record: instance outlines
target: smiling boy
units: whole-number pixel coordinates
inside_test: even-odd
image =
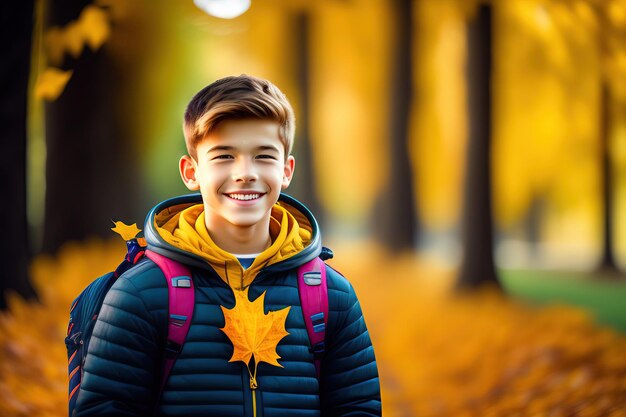
[[[270,245],[271,239],[269,232],[270,212],[279,197],[281,190],[287,188],[293,175],[295,163],[294,157],[288,154],[279,137],[279,124],[273,120],[253,119],[223,121],[196,146],[196,157],[183,156],[180,161],[180,171],[185,185],[191,190],[200,190],[203,200],[206,225],[215,244],[226,251],[233,253],[260,253]]]
[[[379,381],[373,348],[355,292],[346,279],[327,266],[328,308],[324,351],[318,373],[305,322],[298,284],[298,268],[325,253],[315,217],[299,202],[280,192],[287,188],[294,174],[295,160],[290,154],[295,130],[293,111],[285,96],[269,81],[243,75],[221,79],[201,90],[190,102],[185,113],[184,130],[188,153],[179,160],[181,179],[194,194],[174,198],[158,204],[147,216],[144,230],[149,249],[189,267],[194,285],[195,303],[188,335],[164,386],[160,388],[168,320],[168,288],[162,271],[151,259],[144,258],[115,282],[105,299],[90,342],[76,408],[76,416],[381,416]],[[256,340],[264,347],[242,360],[236,352],[242,341]],[[230,330],[250,326],[252,321],[262,330],[236,338]],[[261,306],[261,316],[251,316],[252,306]],[[276,359],[267,359],[269,351],[275,352]],[[263,324],[268,317],[273,317],[271,324]]]

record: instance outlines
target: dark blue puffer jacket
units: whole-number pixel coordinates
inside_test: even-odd
[[[230,309],[235,305],[233,292],[205,261],[166,243],[154,229],[154,215],[169,206],[200,201],[197,194],[169,200],[155,207],[146,220],[145,235],[150,249],[190,266],[195,287],[195,309],[186,342],[172,370],[161,397],[157,399],[161,377],[165,341],[167,337],[168,291],[163,272],[147,257],[118,279],[106,297],[92,335],[77,403],[76,416],[186,416],[253,417],[253,406],[248,371],[243,362],[229,362],[234,348],[222,329],[225,324],[221,306]],[[326,335],[326,351],[319,380],[316,376],[313,356],[301,308],[297,284],[297,267],[320,254],[322,247],[316,221],[305,207],[290,197],[282,195],[281,199],[304,214],[313,226],[313,236],[309,245],[295,256],[265,268],[254,280],[249,290],[249,299],[254,300],[265,291],[265,311],[275,311],[291,306],[285,325],[288,335],[279,342],[277,349],[283,369],[263,362],[258,364],[256,417],[381,416],[381,406],[378,373],[373,349],[355,292],[349,282],[333,269],[327,267],[329,317]]]

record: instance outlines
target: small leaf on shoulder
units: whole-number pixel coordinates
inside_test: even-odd
[[[125,241],[130,240],[136,237],[141,230],[142,229],[137,228],[136,222],[131,225],[127,225],[120,221],[116,221],[118,222],[114,222],[115,226],[112,230],[120,235]]]

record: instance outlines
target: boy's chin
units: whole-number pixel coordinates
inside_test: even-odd
[[[248,228],[267,223],[265,217],[261,218],[257,217],[253,218],[247,217],[240,217],[238,218],[233,218],[229,219],[229,223],[236,227],[243,228]]]

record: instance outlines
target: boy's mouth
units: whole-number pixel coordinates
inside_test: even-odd
[[[249,192],[245,193],[226,193],[225,195],[230,198],[239,201],[250,201],[255,200],[260,198],[265,193],[252,193]]]

